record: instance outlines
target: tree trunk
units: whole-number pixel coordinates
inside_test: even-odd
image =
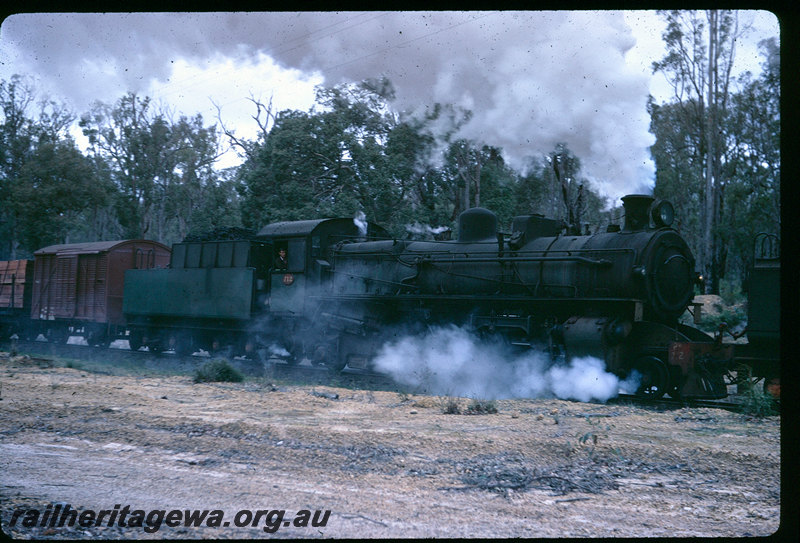
[[[717,38],[716,28],[717,14],[715,10],[710,10],[708,14],[709,22],[709,33],[707,106],[706,119],[707,123],[706,130],[706,160],[705,183],[705,201],[703,242],[705,285],[705,294],[713,294],[716,281],[714,238],[715,220],[714,162],[715,148],[714,142],[716,129],[714,120],[715,116],[715,86],[714,81]]]
[[[480,183],[481,175],[481,157],[480,153],[477,153],[477,158],[475,180],[476,185],[475,196],[475,207],[480,207],[480,201],[481,181]]]
[[[470,209],[471,205],[470,204],[470,182],[469,175],[465,172],[462,176],[464,183],[464,210]],[[464,172],[463,168],[461,171]]]

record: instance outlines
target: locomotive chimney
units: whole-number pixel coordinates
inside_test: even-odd
[[[627,195],[622,198],[625,215],[625,221],[623,231],[634,231],[646,229],[649,225],[649,209],[654,200],[653,196],[645,195]]]

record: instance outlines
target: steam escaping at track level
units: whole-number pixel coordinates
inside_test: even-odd
[[[376,370],[388,374],[399,383],[419,388],[420,392],[489,399],[516,398],[546,398],[553,397],[583,401],[606,401],[622,391],[631,393],[639,385],[635,376],[623,381],[605,370],[603,361],[593,357],[574,358],[565,364],[552,365],[547,354],[537,351],[517,352],[510,346],[498,341],[480,340],[463,328],[450,326],[434,328],[422,336],[408,335],[384,345],[371,363]]]

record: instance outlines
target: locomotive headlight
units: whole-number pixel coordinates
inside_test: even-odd
[[[668,201],[664,200],[660,200],[655,202],[651,208],[651,216],[656,227],[669,227],[674,221],[675,213],[673,205]]]

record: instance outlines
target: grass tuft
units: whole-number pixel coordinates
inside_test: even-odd
[[[217,358],[205,363],[195,371],[194,383],[209,382],[243,382],[244,376],[237,370],[225,359]]]
[[[741,406],[741,412],[746,415],[760,418],[778,414],[776,407],[776,403],[774,399],[770,394],[766,393],[759,387],[753,386],[743,396],[744,400]]]
[[[468,415],[497,414],[498,410],[493,400],[487,400],[473,399],[467,407],[464,413]]]
[[[461,410],[460,399],[449,396],[445,396],[440,398],[440,404],[443,414],[461,414]]]

